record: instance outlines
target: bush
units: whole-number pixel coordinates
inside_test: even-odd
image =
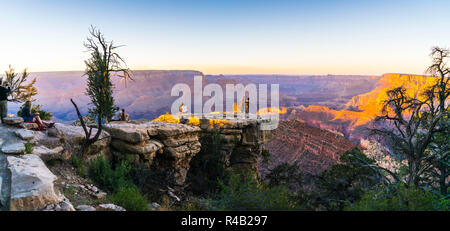
[[[355,149],[345,152],[340,158],[341,163],[334,165],[329,169],[322,172],[316,179],[314,183],[314,198],[312,198],[315,204],[314,207],[324,207],[328,210],[342,210],[348,203],[352,203],[361,199],[363,195],[379,183],[379,176],[375,174],[370,168],[364,167],[360,160],[364,160],[365,163],[375,164],[374,160],[369,158],[362,152],[358,149]]]
[[[273,187],[283,185],[288,187],[291,191],[295,191],[301,189],[303,184],[303,175],[301,172],[297,161],[292,164],[287,163],[283,163],[279,165],[274,168],[267,174],[265,178],[267,181],[269,187]]]
[[[86,175],[86,169],[83,158],[77,156],[73,156],[71,159],[72,164],[75,168],[77,171],[78,175],[85,177]]]
[[[289,200],[290,196],[287,188],[283,186],[279,186],[271,188],[265,186],[259,183],[251,173],[244,176],[232,174],[227,185],[222,182],[219,182],[221,189],[215,202],[215,207],[220,210],[235,210],[239,211],[252,210],[288,210],[293,208]]]
[[[382,186],[365,194],[360,201],[346,207],[346,210],[361,211],[421,211],[444,210],[448,210],[449,200],[439,200],[438,196],[430,192],[414,187],[406,188],[403,184],[399,185],[391,186],[391,191],[386,194],[386,188]]]
[[[33,145],[29,142],[27,142],[24,144],[25,148],[25,153],[27,154],[31,154],[33,151]]]
[[[95,159],[91,161],[89,168],[89,175],[92,180],[99,184],[107,189],[112,192],[117,192],[124,188],[128,188],[134,186],[132,182],[129,174],[131,170],[131,166],[128,161],[123,161],[116,165],[114,169],[112,167],[110,163],[102,156],[100,156]]]
[[[111,201],[115,204],[119,205],[123,207],[128,211],[148,211],[148,206],[147,208],[148,203],[147,199],[142,195],[138,188],[134,186],[135,187],[126,188],[122,188],[117,192],[111,196]]]
[[[132,182],[131,175],[131,171],[132,169],[129,161],[123,161],[117,164],[113,167],[103,156],[100,156],[91,161],[89,168],[89,175],[92,180],[105,188],[112,193],[109,197],[109,200],[113,203],[123,207],[128,211],[144,211],[148,210],[147,206],[148,202],[146,198],[142,194],[136,185]]]

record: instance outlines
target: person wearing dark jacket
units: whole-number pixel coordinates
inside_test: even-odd
[[[0,115],[2,124],[4,122],[4,118],[7,117],[8,108],[7,103],[7,99],[8,95],[11,91],[10,87],[7,84],[6,87],[2,86],[2,82],[0,79]]]
[[[38,112],[34,113],[32,113],[32,106],[31,101],[27,101],[22,109],[21,114],[21,116],[24,120],[24,122],[29,123],[36,123],[38,126],[40,131],[47,130],[45,129],[49,128],[53,127],[54,123],[48,123],[41,120],[40,115]]]

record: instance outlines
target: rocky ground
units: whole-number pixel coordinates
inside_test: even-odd
[[[67,162],[83,136],[76,127],[57,124],[56,129],[43,132],[33,130],[33,124],[24,124],[22,118],[5,118],[5,124],[0,124],[0,210],[19,210],[70,211],[81,210],[85,211],[100,210],[124,211],[121,207],[110,204],[105,204],[105,193],[86,179],[79,176],[75,168]],[[96,145],[101,147],[102,143]]]

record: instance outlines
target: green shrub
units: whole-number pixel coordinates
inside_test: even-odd
[[[29,142],[27,142],[24,144],[25,148],[25,153],[27,154],[31,154],[33,151],[33,145]]]
[[[314,201],[316,207],[324,207],[328,210],[343,210],[346,205],[360,200],[364,194],[374,187],[380,182],[379,177],[370,168],[364,167],[364,164],[359,160],[364,160],[365,163],[374,164],[374,160],[369,158],[362,152],[358,149],[355,149],[345,152],[340,158],[341,163],[334,165],[329,169],[322,172],[314,181],[314,198],[310,201]]]
[[[122,188],[117,192],[111,196],[111,201],[115,204],[119,205],[123,207],[128,211],[148,211],[148,206],[147,208],[148,203],[147,199],[142,195],[138,188],[134,186],[135,187],[126,188]]]
[[[295,191],[301,189],[303,182],[303,175],[301,172],[297,161],[292,164],[286,163],[279,164],[268,173],[265,178],[268,183],[268,187],[273,187],[283,185],[288,187],[291,191]]]
[[[100,156],[95,159],[91,161],[89,168],[89,175],[92,180],[111,191],[112,192],[116,192],[120,191],[120,189],[134,186],[129,175],[131,170],[131,166],[128,161],[123,161],[116,165],[114,170],[108,160],[107,160],[102,156]]]
[[[250,211],[259,210],[288,210],[293,208],[289,200],[290,197],[288,187],[280,186],[269,188],[259,183],[252,174],[249,174],[244,176],[232,174],[227,185],[222,182],[219,182],[221,189],[215,202],[215,207],[220,210],[235,210],[239,211],[252,210]]]
[[[73,156],[71,159],[72,164],[75,168],[77,170],[77,174],[83,177],[87,176],[86,175],[86,167],[83,158],[78,156]]]
[[[376,189],[370,191],[364,195],[360,201],[346,207],[346,210],[361,211],[421,211],[444,210],[448,210],[448,201],[440,200],[436,194],[414,187],[406,188],[403,184],[399,185],[391,186],[391,190],[387,194],[386,189],[383,185]]]

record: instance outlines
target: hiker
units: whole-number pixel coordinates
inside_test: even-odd
[[[248,114],[249,112],[249,97],[247,97],[245,101],[245,113]]]
[[[179,108],[179,112],[182,113],[187,113],[187,109],[184,104],[183,102]]]
[[[53,127],[54,123],[49,123],[42,121],[39,115],[41,115],[37,112],[38,113],[30,113],[32,112],[32,108],[31,101],[26,101],[26,102],[23,108],[22,109],[21,116],[24,120],[24,122],[29,123],[35,123],[39,126],[39,130],[45,130],[48,128],[49,128]]]
[[[11,90],[7,83],[6,86],[2,86],[2,80],[0,80],[0,112],[1,122],[4,123],[4,118],[7,117],[8,108],[7,103],[7,99],[8,95],[11,91]]]
[[[117,110],[113,116],[112,115],[111,121],[120,121],[120,114],[121,116],[120,108],[117,108]]]
[[[120,121],[129,121],[129,115],[126,113],[124,108],[122,108],[122,110],[120,114]]]

